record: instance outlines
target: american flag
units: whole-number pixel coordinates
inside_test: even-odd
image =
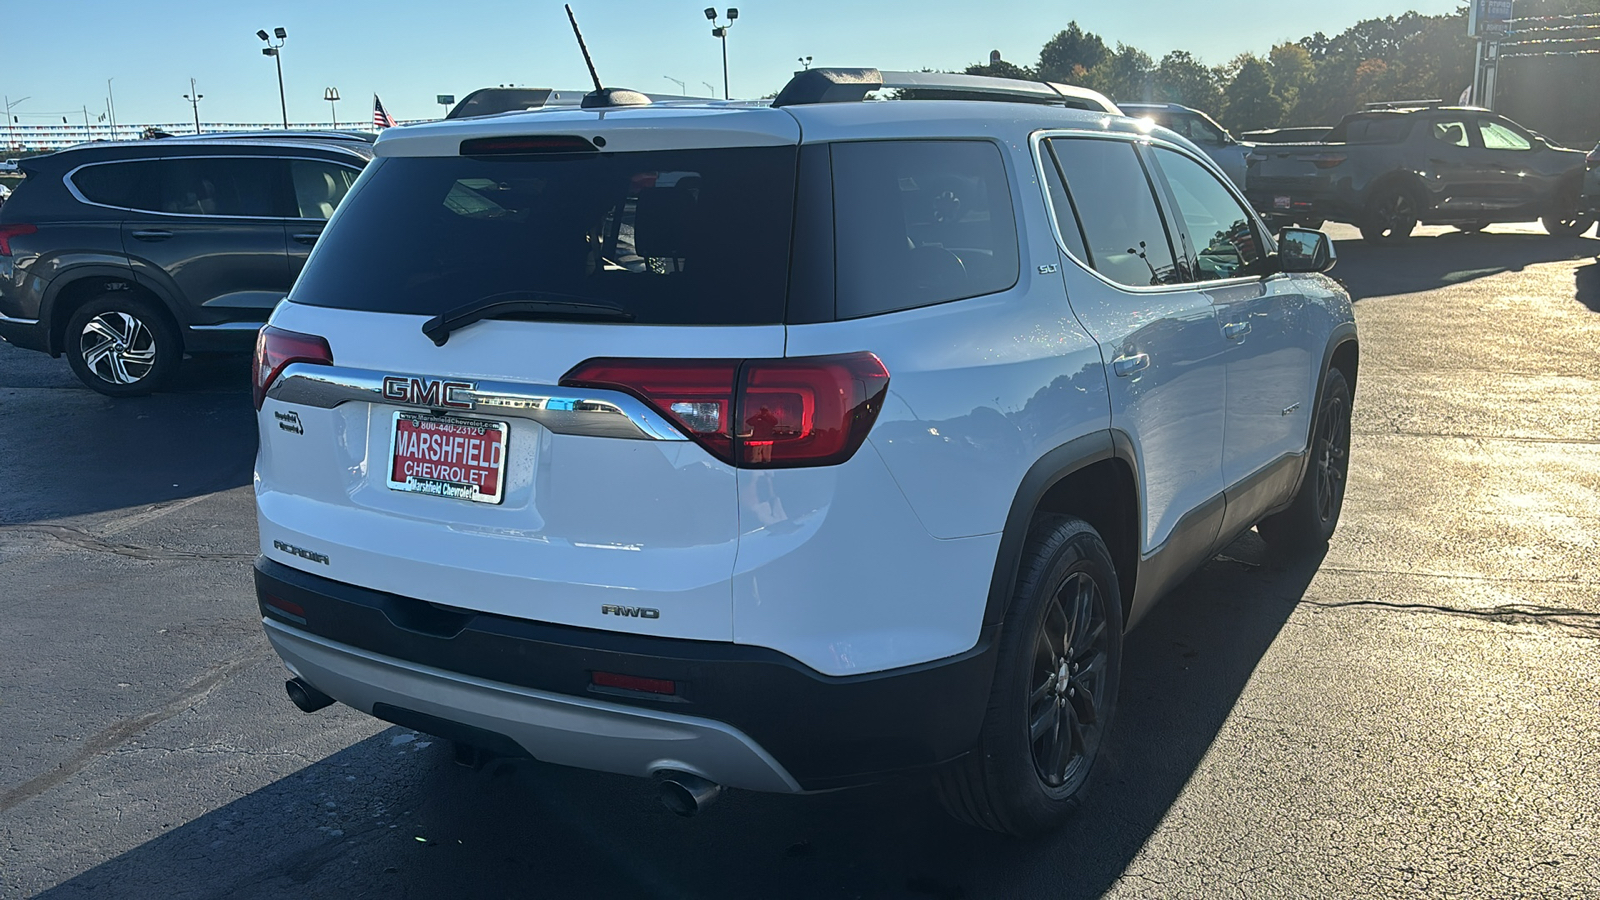
[[[397,125],[395,120],[384,108],[379,98],[375,93],[374,98],[373,126],[376,130]]]

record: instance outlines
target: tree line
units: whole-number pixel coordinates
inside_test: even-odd
[[[1235,132],[1284,126],[1331,125],[1366,102],[1406,99],[1442,99],[1453,104],[1472,82],[1476,42],[1467,35],[1467,8],[1447,16],[1413,13],[1363,20],[1331,38],[1320,32],[1272,46],[1265,55],[1246,52],[1221,65],[1207,65],[1187,50],[1174,50],[1157,59],[1138,47],[1118,41],[1114,46],[1072,21],[1043,45],[1034,64],[1022,65],[1003,60],[969,66],[966,73],[1053,81],[1090,87],[1122,102],[1171,102],[1205,111]],[[1505,59],[1501,64],[1496,109],[1530,127],[1578,146],[1600,137],[1600,106],[1595,100],[1600,81],[1600,54]],[[1515,15],[1529,17],[1600,13],[1600,0],[1518,0]]]

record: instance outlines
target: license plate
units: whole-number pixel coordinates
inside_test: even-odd
[[[502,500],[508,425],[504,422],[431,415],[403,411],[395,413],[387,486],[396,491],[413,492],[476,502],[498,504]]]
[[[1291,196],[1275,196],[1273,205],[1276,210],[1288,210],[1292,209]]]

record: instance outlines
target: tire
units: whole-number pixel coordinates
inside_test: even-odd
[[[1421,205],[1413,192],[1400,188],[1388,188],[1377,193],[1369,204],[1365,219],[1360,225],[1361,236],[1370,243],[1397,243],[1408,237],[1419,222]]]
[[[165,310],[129,291],[108,291],[81,305],[68,320],[63,340],[65,353],[76,375],[89,387],[107,396],[128,397],[149,395],[168,381],[181,361],[182,345],[178,330]]]
[[[1336,529],[1345,494],[1349,457],[1351,395],[1347,380],[1339,369],[1329,369],[1317,408],[1315,427],[1306,473],[1291,505],[1286,509],[1259,522],[1257,529],[1263,540],[1273,546],[1292,551],[1315,550],[1325,547]]]
[[[1100,745],[1114,717],[1120,678],[1123,618],[1118,580],[1110,554],[1098,533],[1081,519],[1051,515],[1035,520],[1022,558],[1016,591],[1002,631],[991,697],[977,748],[937,773],[940,802],[952,816],[971,825],[1023,838],[1056,828],[1078,807]]]
[[[1557,237],[1579,237],[1595,224],[1596,218],[1592,212],[1579,212],[1575,210],[1570,212],[1545,215],[1541,217],[1540,222],[1549,235]]]
[[[1454,227],[1460,232],[1466,234],[1477,234],[1481,232],[1492,223],[1485,221],[1462,223],[1457,223]]]

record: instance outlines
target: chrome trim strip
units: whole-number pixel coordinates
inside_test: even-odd
[[[471,409],[452,408],[450,414],[478,413],[529,419],[556,433],[635,440],[684,441],[689,439],[660,414],[635,397],[620,392],[600,389],[568,388],[520,383],[472,380],[473,387],[452,389],[451,401],[472,403]],[[428,405],[404,403],[384,396],[383,385],[386,376],[435,381],[439,378],[390,372],[293,362],[269,388],[265,396],[278,401],[329,410],[348,402],[363,402],[395,407],[430,409]]]
[[[140,214],[178,218],[219,219],[272,222],[305,221],[326,222],[320,219],[307,220],[302,217],[271,217],[193,213],[179,213],[109,205],[92,201],[84,196],[73,181],[73,176],[83,169],[96,166],[150,162],[171,159],[243,159],[291,161],[295,160],[325,163],[352,169],[359,174],[363,168],[340,161],[307,156],[291,156],[271,154],[216,154],[194,155],[184,154],[125,158],[90,162],[79,165],[63,175],[64,186],[79,203],[96,207]]]
[[[17,318],[0,314],[0,324],[27,325],[34,326],[38,325],[40,320],[36,319]]]
[[[1276,250],[1276,243],[1257,213],[1215,163],[1203,154],[1198,156],[1187,148],[1155,136],[1083,129],[1044,129],[1032,133],[1029,138],[1039,186],[1043,194],[1053,233],[1059,250],[1082,270],[1113,288],[1130,293],[1156,294],[1183,291],[1206,291],[1228,286],[1265,281],[1261,276],[1248,276],[1208,281],[1192,281],[1160,286],[1130,286],[1113,281],[1079,258],[1068,248],[1058,222],[1058,214],[1049,190],[1042,152],[1042,142],[1049,138],[1064,137],[1116,140],[1163,147],[1191,159],[1216,175],[1230,193],[1253,218],[1267,250]]]

